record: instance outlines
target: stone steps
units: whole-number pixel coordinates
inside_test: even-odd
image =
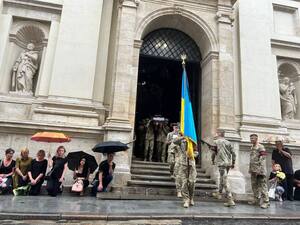
[[[153,187],[168,188],[170,187],[175,188],[175,183],[173,182],[160,181],[144,180],[129,180],[128,183],[129,186],[140,186]],[[218,187],[214,184],[198,183],[196,183],[195,188],[198,189],[207,189],[214,190]]]
[[[174,182],[174,179],[169,176],[161,176],[147,175],[133,174],[131,177],[132,180],[144,180],[159,181],[163,181]],[[215,184],[214,180],[207,178],[197,178],[197,183],[206,183]]]
[[[170,170],[168,165],[151,165],[135,164],[136,163],[132,164],[131,168],[134,169],[148,169],[155,170],[164,171],[168,171]],[[197,168],[197,172],[200,173],[205,173],[205,170],[201,168]]]
[[[97,198],[102,199],[112,199],[135,200],[177,200],[181,201],[183,199],[177,198],[176,194],[177,194],[175,187],[167,187],[163,188],[161,187],[133,186],[127,186],[125,187],[114,187],[112,188],[112,192],[103,193],[99,193],[97,194]],[[211,196],[214,190],[204,189],[196,189],[195,192],[195,199],[214,201],[214,200]]]
[[[131,168],[131,173],[134,174],[144,175],[148,175],[165,176],[170,176],[170,172],[166,170],[167,171],[161,170],[145,169],[139,169],[133,168],[132,170]],[[202,178],[210,178],[210,176],[205,174],[206,173],[197,173],[197,177]]]

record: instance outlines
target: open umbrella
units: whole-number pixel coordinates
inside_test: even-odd
[[[31,137],[31,141],[32,140],[40,142],[58,143],[69,142],[71,141],[71,138],[62,133],[58,132],[39,132],[35,134]]]
[[[67,157],[68,163],[68,168],[73,171],[77,168],[81,159],[84,158],[86,159],[86,164],[90,170],[90,173],[92,173],[97,169],[98,165],[96,160],[95,157],[83,151],[75,151],[77,152],[72,152],[68,153]]]
[[[124,151],[128,149],[129,147],[125,144],[119,141],[105,141],[107,142],[98,143],[92,150],[95,152],[101,153],[105,153],[110,154],[108,153],[113,153],[121,151]]]

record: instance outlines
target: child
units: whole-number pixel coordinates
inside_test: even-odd
[[[272,172],[270,174],[269,181],[271,186],[275,186],[276,187],[275,192],[275,200],[279,201],[283,201],[282,196],[285,191],[285,187],[286,177],[284,173],[282,171],[280,164],[273,164],[272,168]]]

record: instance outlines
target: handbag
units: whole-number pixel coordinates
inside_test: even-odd
[[[81,179],[77,178],[75,181],[75,182],[72,186],[71,191],[74,192],[82,192],[83,190],[83,179]]]
[[[275,195],[277,183],[276,181],[274,182],[272,182],[269,189],[268,194],[269,198],[274,200],[276,195]]]

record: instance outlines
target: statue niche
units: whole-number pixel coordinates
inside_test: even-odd
[[[33,80],[35,75],[36,75],[38,68],[38,64],[39,52],[34,50],[35,49],[35,45],[33,43],[29,43],[26,50],[21,53],[17,59],[12,69],[12,86],[11,84],[12,91],[21,94],[25,94],[32,95],[33,93]]]
[[[279,87],[280,91],[281,109],[282,115],[283,120],[290,119],[295,119],[295,116],[297,112],[297,105],[298,105],[296,93],[296,88],[293,82],[290,81],[290,78],[286,77],[284,77],[280,82],[280,83]]]

